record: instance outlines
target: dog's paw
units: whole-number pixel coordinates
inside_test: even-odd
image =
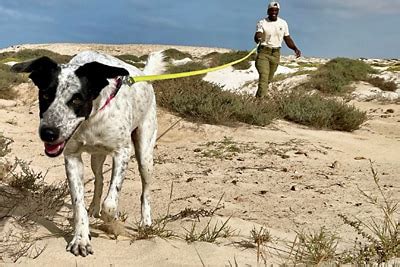
[[[67,246],[66,250],[69,251],[76,256],[82,255],[81,256],[85,257],[90,254],[94,254],[91,244],[90,240],[91,238],[90,234],[89,234],[84,237],[81,235],[75,235],[71,242]]]
[[[100,206],[95,204],[93,203],[95,202],[92,202],[89,207],[88,212],[89,216],[96,218],[100,218]]]

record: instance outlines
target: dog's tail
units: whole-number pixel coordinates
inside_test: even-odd
[[[166,62],[164,60],[165,57],[163,52],[161,51],[157,52],[154,52],[149,55],[146,65],[143,71],[145,74],[146,75],[155,75],[162,74],[165,70],[166,66]]]

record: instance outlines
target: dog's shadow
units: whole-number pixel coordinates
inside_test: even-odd
[[[0,183],[0,228],[6,230],[2,232],[3,237],[9,233],[17,231],[20,232],[34,233],[38,226],[44,227],[50,234],[47,236],[62,237],[68,242],[71,238],[72,228],[72,206],[66,202],[68,194],[68,188],[66,183],[45,186],[41,188],[36,192],[24,189],[18,189],[4,183]]]
[[[41,226],[50,233],[36,239],[42,239],[52,237],[59,238],[63,238],[67,244],[73,239],[73,221],[72,206],[68,201],[69,196],[67,183],[62,183],[55,185],[49,185],[40,189],[40,192],[34,192],[27,190],[17,189],[4,183],[0,183],[0,229],[5,229],[7,222],[11,222],[12,227],[8,227],[7,231],[2,231],[0,238],[4,239],[6,235],[14,230],[29,233],[29,235],[33,234],[37,228]],[[125,234],[124,227],[120,224],[107,224],[97,218],[95,223],[90,224],[91,232],[91,237],[100,237],[112,239],[114,234]]]

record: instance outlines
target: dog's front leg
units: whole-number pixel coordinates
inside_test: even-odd
[[[65,164],[68,181],[69,185],[74,217],[74,235],[72,240],[67,247],[67,251],[69,251],[76,256],[81,255],[85,257],[89,254],[93,254],[90,240],[91,238],[89,230],[88,215],[85,207],[84,198],[83,171],[83,164],[82,159],[80,154],[78,155],[65,155]]]
[[[112,220],[117,219],[117,210],[119,195],[125,175],[126,168],[127,168],[130,157],[132,146],[128,146],[130,147],[125,147],[118,150],[113,157],[113,163],[111,183],[109,189],[107,196],[104,201],[102,205],[101,217],[107,222]]]

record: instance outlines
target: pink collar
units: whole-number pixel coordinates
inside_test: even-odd
[[[110,95],[107,99],[105,103],[103,105],[99,110],[100,111],[104,109],[111,101],[116,95],[117,94],[119,90],[122,85],[122,78],[120,77],[116,78],[115,79],[116,82],[115,89]]]

